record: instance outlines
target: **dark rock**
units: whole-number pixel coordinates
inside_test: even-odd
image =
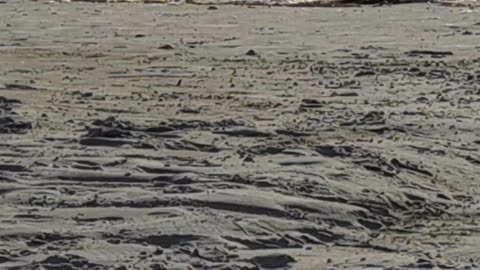
[[[158,49],[167,50],[172,50],[174,49],[173,45],[168,44],[164,44],[166,45],[163,45],[159,47],[158,48]]]
[[[270,254],[272,255],[257,256],[250,259],[250,261],[260,267],[272,269],[273,268],[287,267],[289,263],[297,262],[291,256],[284,254]]]
[[[249,56],[258,56],[258,53],[252,49],[251,49],[247,51],[246,55]]]

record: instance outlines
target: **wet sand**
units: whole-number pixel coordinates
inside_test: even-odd
[[[480,20],[476,11],[435,7],[424,4],[342,9],[312,9],[142,5],[73,3],[69,4],[47,4],[8,1],[0,5],[0,225],[0,269],[138,269],[411,269],[422,268],[479,269],[479,251],[480,107]]]

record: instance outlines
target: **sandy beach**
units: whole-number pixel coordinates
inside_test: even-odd
[[[311,8],[71,3],[49,3],[9,0],[0,3],[0,226],[0,269],[327,269],[480,269],[480,224],[480,15],[477,9],[440,7],[424,4],[345,8]]]

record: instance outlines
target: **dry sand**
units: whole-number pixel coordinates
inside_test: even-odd
[[[339,9],[308,9],[145,5],[49,4],[6,0],[0,7],[0,252],[0,269],[409,269],[424,268],[479,269],[480,91],[480,18],[474,10],[442,8],[419,4],[390,7]]]

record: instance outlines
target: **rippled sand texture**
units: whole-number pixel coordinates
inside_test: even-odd
[[[446,6],[476,8],[480,7],[480,0],[30,0],[37,2],[62,2],[66,3],[75,2],[106,3],[134,3],[157,4],[175,4],[216,5],[237,5],[260,6],[277,6],[300,7],[359,7],[363,5],[384,5],[418,3],[423,3],[436,4]]]
[[[424,4],[374,8],[338,9],[312,9],[175,6],[79,4],[45,4],[11,1],[0,5],[0,249],[0,269],[160,269],[353,269],[393,267],[397,269],[431,268],[478,269],[480,261],[479,251],[480,107],[480,21],[477,13],[462,13],[460,9],[436,8],[432,11]]]

